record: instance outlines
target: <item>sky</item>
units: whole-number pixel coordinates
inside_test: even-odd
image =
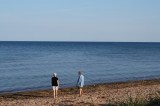
[[[160,0],[0,0],[0,41],[95,41],[132,42],[160,42]]]

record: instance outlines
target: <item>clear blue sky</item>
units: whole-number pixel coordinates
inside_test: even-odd
[[[10,40],[15,41],[129,41],[156,42],[160,42],[160,0],[0,0],[0,41]]]

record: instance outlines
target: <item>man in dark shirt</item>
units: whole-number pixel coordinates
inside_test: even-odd
[[[57,77],[56,78],[57,74],[55,73],[54,72],[52,79],[52,86],[54,93],[54,98],[57,97],[59,85],[59,81]]]

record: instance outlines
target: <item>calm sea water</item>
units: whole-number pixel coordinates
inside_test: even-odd
[[[47,89],[51,87],[50,81],[53,73],[56,72],[58,75],[60,82],[60,86],[63,87],[75,86],[77,79],[77,73],[80,69],[84,72],[85,78],[85,83],[86,85],[98,83],[113,82],[126,81],[130,80],[151,79],[160,78],[160,43],[120,43],[116,42],[112,43],[112,42],[107,43],[101,42],[0,42],[0,92],[8,92],[28,90],[39,89]]]

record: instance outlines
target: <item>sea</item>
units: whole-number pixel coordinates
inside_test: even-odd
[[[57,76],[60,82],[60,88],[71,87],[75,87],[78,77],[78,71],[82,71],[84,75],[85,79],[85,85],[91,85],[103,83],[123,82],[137,80],[156,79],[160,79],[160,43],[134,42],[61,42],[23,41],[0,41],[0,93],[11,92],[27,91],[32,90],[51,89],[51,78],[53,73],[57,73]]]

